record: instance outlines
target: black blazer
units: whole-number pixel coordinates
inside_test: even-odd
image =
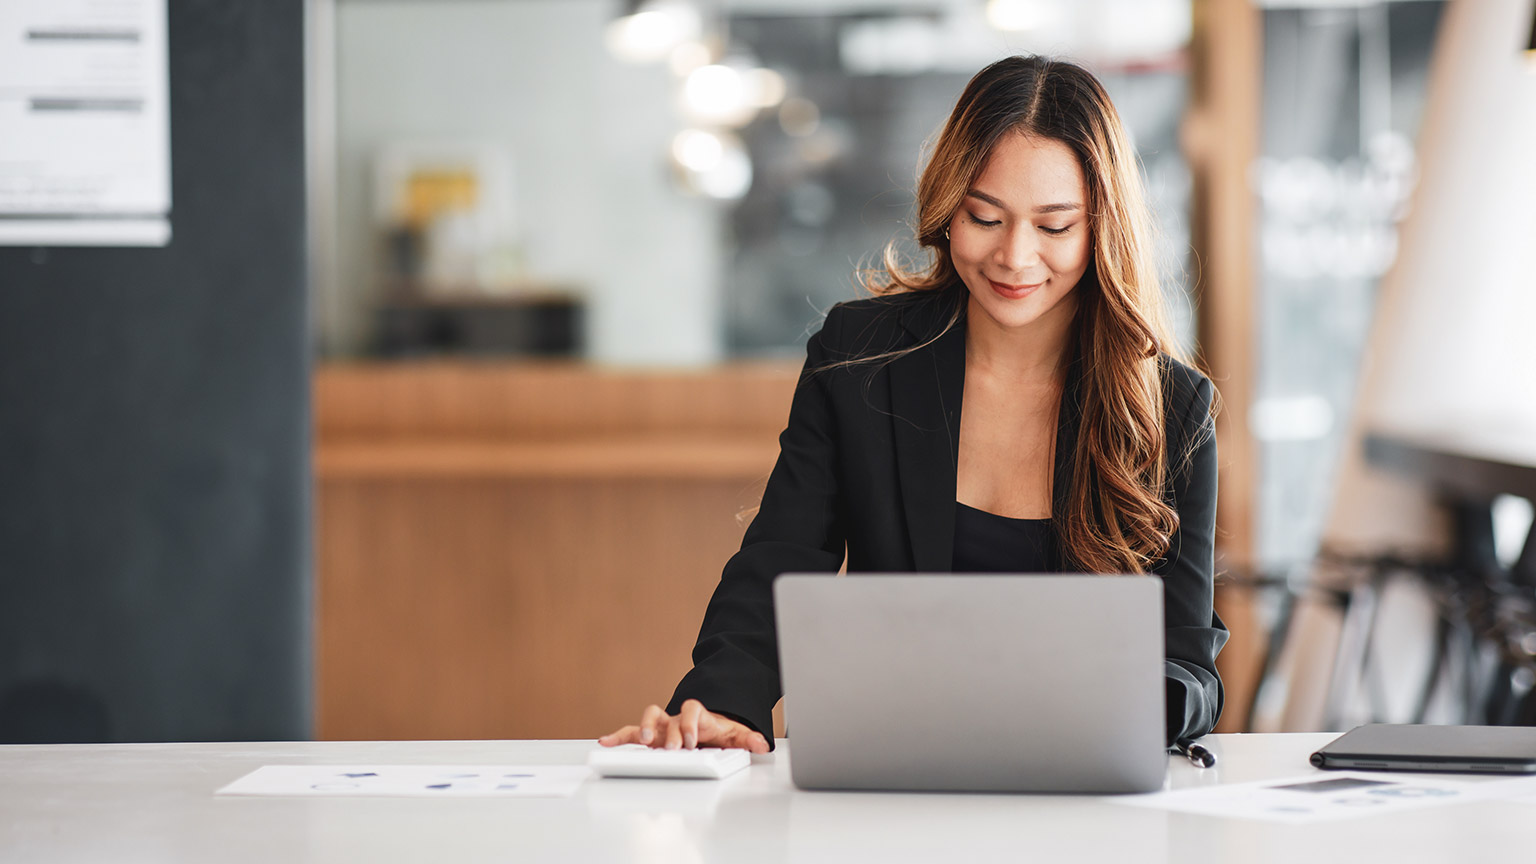
[[[836,572],[847,557],[848,572],[942,572],[952,568],[959,430],[965,366],[965,322],[936,338],[966,295],[962,287],[856,301],[833,306],[821,330],[808,340],[806,362],[780,442],[781,451],[740,551],[729,560],[707,609],[692,657],[694,666],[678,686],[667,710],[674,715],[688,697],[752,727],[773,743],[771,713],[781,694],[771,582],[784,572]],[[1172,467],[1171,502],[1181,518],[1168,555],[1152,571],[1164,580],[1168,740],[1205,734],[1213,728],[1222,707],[1223,691],[1214,660],[1229,634],[1213,609],[1213,551],[1216,502],[1217,454],[1211,413],[1212,385],[1202,374],[1170,358],[1163,358],[1168,452]],[[1079,358],[1069,371],[1060,409],[1053,491],[1056,513],[1064,513],[1079,425]],[[916,346],[923,346],[896,360],[827,367],[840,361]]]

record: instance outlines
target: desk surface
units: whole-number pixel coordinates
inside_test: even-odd
[[[787,744],[727,781],[589,781],[570,799],[384,799],[214,798],[213,791],[261,765],[279,763],[377,763],[580,764],[593,744],[584,740],[471,742],[345,742],[0,746],[0,862],[64,862],[595,861],[693,862],[1036,860],[1142,862],[1451,862],[1530,860],[1536,845],[1536,806],[1490,801],[1334,823],[1299,826],[1223,819],[1125,806],[1089,797],[798,792],[789,781]],[[1307,755],[1333,735],[1213,735],[1206,741],[1220,757],[1219,767],[1201,772],[1179,757],[1170,761],[1169,786],[1179,788],[1308,774]]]

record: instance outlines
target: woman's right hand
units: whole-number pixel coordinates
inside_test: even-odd
[[[597,740],[602,746],[609,747],[637,743],[660,749],[692,749],[700,747],[740,748],[755,753],[768,753],[769,747],[765,737],[747,726],[729,718],[709,711],[697,699],[688,699],[681,704],[679,715],[667,715],[661,707],[654,704],[645,709],[639,725],[626,726]]]

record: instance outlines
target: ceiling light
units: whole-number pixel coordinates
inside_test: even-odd
[[[641,4],[636,12],[615,19],[609,23],[605,31],[605,41],[610,53],[627,62],[643,63],[663,60],[680,44],[698,38],[702,31],[702,18],[693,4],[679,0],[651,0]]]
[[[744,82],[752,103],[759,108],[772,108],[784,100],[787,90],[783,76],[774,70],[765,68],[752,68],[743,73]]]
[[[735,200],[743,196],[750,187],[753,174],[751,160],[741,139],[730,132],[688,129],[677,134],[672,145],[672,154],[680,182],[688,192],[721,200]]]
[[[709,197],[721,200],[734,200],[742,198],[750,188],[753,174],[751,161],[744,148],[738,145],[724,150],[720,164],[713,169],[698,176],[696,181],[700,191]]]
[[[689,73],[683,84],[682,97],[684,111],[695,121],[712,125],[741,126],[750,121],[757,111],[744,74],[732,66],[714,64],[700,67]]]
[[[1006,31],[1022,31],[1043,29],[1056,23],[1057,11],[1055,4],[1046,0],[989,0],[986,9],[986,18],[990,26],[996,29]]]
[[[683,78],[696,69],[710,64],[713,59],[711,50],[701,41],[686,41],[674,47],[669,56],[669,66],[674,74]]]
[[[722,159],[724,148],[721,138],[712,132],[696,129],[685,129],[674,137],[672,145],[672,155],[680,167],[693,172],[706,172],[718,166]]]

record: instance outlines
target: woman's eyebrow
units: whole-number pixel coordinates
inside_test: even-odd
[[[1037,206],[1033,211],[1038,214],[1061,212],[1077,211],[1082,209],[1082,205],[1074,202],[1064,202]],[[1010,208],[999,199],[993,196],[975,189],[970,189],[966,195],[973,197],[1004,210],[1011,212]]]

